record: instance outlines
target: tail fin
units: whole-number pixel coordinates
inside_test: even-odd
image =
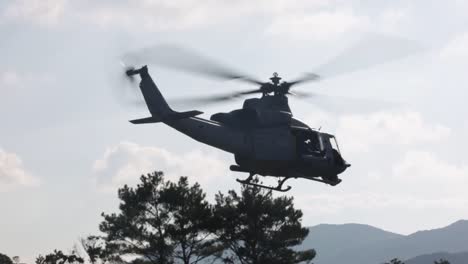
[[[147,65],[137,70],[130,70],[125,73],[130,76],[137,74],[139,74],[141,78],[140,87],[142,93],[148,108],[153,117],[162,119],[165,116],[170,114],[174,112],[169,106],[150,76],[148,72]]]
[[[139,74],[141,78],[141,81],[139,86],[152,117],[129,121],[135,124],[148,123],[163,122],[167,120],[187,118],[201,114],[203,113],[199,111],[177,112],[171,109],[164,98],[156,85],[153,81],[151,77],[148,72],[147,65],[139,69],[131,69],[126,72],[127,76],[132,76],[136,74]]]

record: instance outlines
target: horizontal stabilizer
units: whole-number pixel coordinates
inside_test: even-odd
[[[150,117],[139,119],[129,121],[133,124],[155,123],[168,121],[182,119],[192,117],[202,114],[203,112],[195,110],[191,111],[183,112],[174,112],[165,116],[163,119],[155,117]]]
[[[203,114],[203,112],[195,110],[191,110],[193,111],[179,112],[175,112],[168,115],[164,118],[164,121],[176,120],[181,119],[197,116],[201,114]]]
[[[137,124],[154,123],[161,122],[162,120],[158,118],[152,117],[146,117],[148,118],[144,118],[132,120],[129,121],[133,124]]]

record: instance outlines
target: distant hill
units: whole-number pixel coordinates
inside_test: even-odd
[[[334,225],[320,225],[311,227],[309,235],[300,248],[315,248],[318,254],[314,262],[317,264],[340,264],[345,263],[376,264],[381,263],[396,257],[400,259],[408,259],[425,254],[436,252],[448,252],[450,253],[468,251],[468,220],[460,220],[446,227],[442,228],[418,232],[405,236],[385,231],[371,226],[356,224]]]
[[[438,253],[428,254],[415,257],[405,261],[405,264],[432,264],[436,260],[444,259],[449,261],[452,264],[467,264],[468,262],[468,250],[467,252],[453,253],[442,252]]]
[[[318,255],[315,259],[314,262],[319,264],[332,258],[343,251],[350,250],[357,247],[359,248],[364,247],[368,244],[403,237],[402,235],[389,232],[368,225],[358,224],[345,224],[339,225],[325,224],[321,224],[309,228],[309,234],[302,244],[301,248],[313,248],[317,251]],[[356,239],[358,238],[365,238],[363,239]]]

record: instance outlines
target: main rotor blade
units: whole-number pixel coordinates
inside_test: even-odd
[[[149,47],[133,52],[125,54],[122,59],[126,64],[133,65],[138,65],[153,64],[173,69],[197,74],[201,74],[217,78],[228,80],[235,79],[262,86],[263,82],[233,70],[214,61],[192,50],[174,45],[157,45],[155,46]]]
[[[261,89],[252,90],[240,92],[236,92],[224,94],[204,96],[191,97],[173,98],[168,98],[167,100],[170,105],[184,108],[189,107],[204,106],[228,101],[243,97],[250,94],[262,93]],[[127,103],[128,104],[135,107],[145,107],[146,103],[144,102],[143,98],[131,98],[133,99],[128,98]]]
[[[376,34],[370,34],[365,37],[349,48],[346,49],[339,55],[318,67],[314,72],[325,78],[328,78],[343,74],[350,73],[396,60],[404,58],[424,50],[424,48],[416,42],[403,38],[391,36],[387,36]]]
[[[343,74],[350,73],[393,61],[404,58],[424,50],[418,43],[403,38],[386,36],[375,34],[369,34],[349,48],[348,48],[340,54],[319,67],[312,73],[307,73],[302,77],[290,82],[285,82],[281,85],[290,94],[298,95],[298,92],[289,92],[289,90],[292,86],[312,81],[318,81],[324,78],[331,78]]]
[[[315,93],[299,91],[292,91],[294,92],[289,92],[286,94],[292,95],[298,98],[307,98],[312,97],[316,95]]]
[[[290,88],[293,85],[295,85],[306,82],[312,81],[316,81],[320,80],[321,76],[317,75],[319,74],[311,73],[307,73],[302,76],[302,77],[290,82],[288,82]]]
[[[295,85],[303,83],[312,81],[316,81],[320,80],[320,76],[316,74],[312,73],[306,73],[308,74],[304,74],[304,76],[300,78],[290,82],[285,82],[281,83],[281,87],[285,93],[294,95],[298,95],[299,94],[295,92],[293,93],[289,92],[291,87]]]
[[[176,98],[168,99],[169,103],[172,104],[188,105],[193,106],[204,105],[223,102],[243,97],[244,96],[251,94],[259,93],[263,92],[259,89],[255,89],[255,90],[246,91],[242,92],[237,92],[225,94],[210,96],[191,97],[183,98]]]
[[[365,98],[361,98],[341,96],[335,96],[317,93],[307,93],[307,96],[301,96],[298,98],[305,98],[306,101],[320,108],[326,109],[328,111],[340,114],[359,113],[364,113],[373,112],[392,109],[404,107],[406,105],[401,102],[396,102],[381,100]]]

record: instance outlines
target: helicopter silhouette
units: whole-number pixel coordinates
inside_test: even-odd
[[[305,74],[302,78],[289,82],[285,81],[275,72],[268,82],[263,82],[227,69],[190,51],[175,47],[161,47],[155,56],[154,49],[147,49],[129,56],[135,61],[152,60],[170,67],[227,79],[234,79],[257,85],[256,89],[222,95],[191,99],[186,101],[201,103],[221,102],[248,95],[261,94],[261,98],[250,98],[245,100],[241,109],[236,109],[228,113],[215,113],[208,119],[197,117],[204,112],[196,110],[181,112],[176,111],[171,108],[149,74],[147,65],[140,68],[126,67],[125,74],[130,80],[134,80],[134,76],[139,75],[141,79],[139,86],[151,116],[129,121],[134,124],[163,123],[202,143],[233,154],[236,163],[230,166],[231,171],[249,173],[248,178],[236,180],[241,183],[283,192],[290,190],[291,186],[283,186],[286,180],[299,178],[316,181],[334,186],[342,181],[338,176],[351,166],[342,156],[334,135],[310,127],[298,119],[294,118],[289,105],[288,96],[308,97],[307,93],[290,92],[292,87],[304,83],[321,79],[319,75],[312,73]],[[278,181],[277,186],[264,185],[256,179],[257,175],[267,177],[276,177]],[[387,60],[407,56],[410,52],[384,59]],[[177,62],[183,60],[182,64]]]

